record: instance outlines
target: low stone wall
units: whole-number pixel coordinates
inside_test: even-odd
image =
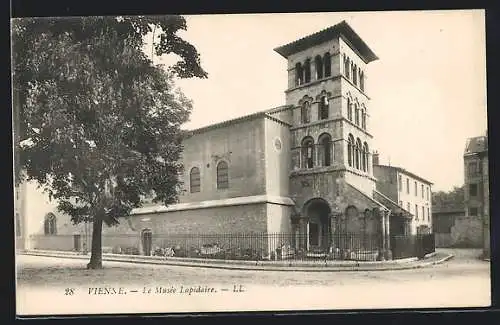
[[[478,248],[483,247],[483,227],[481,219],[477,217],[468,216],[470,217],[461,216],[456,218],[452,227],[450,233],[436,233],[436,247],[445,248],[453,247],[460,248]]]
[[[38,250],[48,250],[69,251],[75,251],[74,243],[74,239],[73,235],[41,235],[39,236],[30,236],[30,248]]]

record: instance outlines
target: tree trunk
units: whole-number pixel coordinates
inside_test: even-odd
[[[103,221],[101,217],[96,216],[93,221],[92,241],[91,246],[91,256],[90,261],[87,265],[87,269],[102,269],[102,227]]]

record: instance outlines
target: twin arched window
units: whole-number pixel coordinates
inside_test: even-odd
[[[57,226],[56,222],[57,220],[56,216],[52,213],[49,213],[45,216],[44,221],[44,234],[47,235],[56,235],[57,233]]]
[[[316,73],[316,80],[331,76],[331,55],[327,51],[322,58],[319,54],[314,58],[314,62]],[[305,64],[297,63],[295,66],[295,85],[298,86],[311,81],[311,62],[309,58],[303,63]]]
[[[306,96],[302,101],[300,105],[301,123],[303,124],[307,124],[311,122],[311,104],[312,98]],[[318,108],[318,120],[328,119],[329,115],[329,102],[327,94],[323,92],[323,93],[319,99]]]
[[[225,189],[229,188],[229,181],[228,166],[227,162],[224,161],[220,161],[217,165],[217,188],[220,189]]]
[[[314,142],[313,138],[309,136],[305,137],[302,141],[301,146],[301,166],[306,169],[313,168],[316,163],[316,153],[315,148],[318,148],[318,159],[317,163],[321,166],[331,166],[333,159],[333,143],[331,137],[328,133],[324,133],[319,136],[317,146]]]
[[[217,180],[217,189],[225,189],[229,188],[229,182],[228,163],[224,161],[220,161],[217,165],[216,170],[217,176],[216,174]],[[190,171],[190,176],[189,174],[190,182],[190,193],[196,193],[201,191],[201,178],[200,169],[197,167],[193,167]]]
[[[367,143],[362,144],[360,139],[358,138],[355,140],[352,134],[349,134],[348,139],[348,165],[355,168],[363,171],[368,173],[369,167],[369,148]]]
[[[200,192],[201,188],[201,182],[200,173],[200,169],[197,167],[193,167],[190,172],[190,191],[191,193],[195,193]]]

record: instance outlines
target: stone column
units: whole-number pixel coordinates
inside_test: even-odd
[[[381,224],[382,246],[381,249],[382,260],[385,260],[385,256],[386,242],[386,220],[385,212],[383,211],[379,211],[380,220]]]
[[[386,216],[385,220],[386,224],[385,228],[386,230],[385,239],[386,243],[385,252],[385,258],[388,260],[392,260],[392,256],[390,238],[390,219],[391,211],[385,211],[384,213]]]

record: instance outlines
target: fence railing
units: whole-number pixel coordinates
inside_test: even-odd
[[[313,236],[301,234],[279,233],[238,233],[216,234],[171,234],[143,233],[141,234],[103,234],[102,240],[103,252],[108,253],[136,255],[147,255],[162,256],[168,258],[194,258],[240,260],[308,260],[313,261],[336,260],[372,261],[381,260],[383,240],[381,235],[375,235],[351,233],[337,233],[326,235]],[[397,259],[409,257],[421,257],[435,250],[434,233],[424,235],[392,236],[390,242],[393,258]],[[65,250],[82,251],[84,246],[90,249],[90,242],[84,242],[90,238],[76,239],[74,235],[60,235],[44,236],[32,236],[32,247],[36,249]]]

